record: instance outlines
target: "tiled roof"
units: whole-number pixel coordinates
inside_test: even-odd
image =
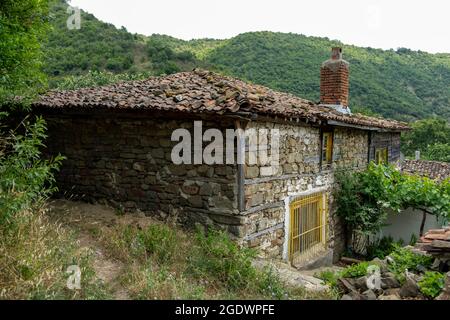
[[[450,163],[433,161],[415,160],[404,160],[401,166],[402,171],[407,173],[416,174],[422,176],[427,177],[431,179],[441,181],[447,178],[450,178]]]
[[[99,87],[65,91],[51,91],[34,103],[34,108],[44,108],[67,109],[88,111],[94,109],[103,109],[159,110],[204,113],[226,114],[240,112],[248,112],[263,115],[297,119],[306,119],[311,122],[318,123],[324,123],[331,121],[354,125],[392,130],[407,130],[408,126],[404,123],[392,120],[365,116],[357,114],[351,115],[346,115],[326,106],[322,106],[290,94],[273,91],[266,87],[247,83],[237,79],[220,75],[207,71],[197,69],[191,72],[184,72],[162,77],[152,77],[145,80],[125,82]]]

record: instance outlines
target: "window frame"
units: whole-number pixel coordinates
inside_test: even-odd
[[[315,254],[326,248],[327,241],[328,201],[328,197],[326,191],[320,191],[308,195],[298,196],[293,199],[289,204],[288,255],[288,260],[293,264],[300,264],[308,260],[310,256]]]
[[[333,130],[324,130],[322,131],[321,140],[321,145],[320,156],[321,164],[324,165],[331,165],[333,160],[334,137],[334,133]]]
[[[374,158],[374,162],[378,165],[381,164],[385,164],[385,165],[389,163],[389,154],[388,147],[377,147],[379,148],[375,148]]]

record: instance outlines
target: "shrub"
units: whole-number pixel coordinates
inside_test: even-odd
[[[368,237],[379,232],[384,225],[389,209],[399,213],[402,209],[411,207],[444,219],[448,219],[450,210],[450,178],[439,183],[426,177],[414,176],[402,173],[392,166],[377,165],[372,162],[365,171],[353,173],[341,173],[337,178],[340,186],[335,195],[337,207],[337,214],[344,220],[349,234],[359,234]]]
[[[324,283],[328,285],[332,288],[337,288],[338,281],[339,277],[339,273],[329,270],[324,270],[314,276],[324,281]]]
[[[395,242],[393,238],[389,236],[390,237],[383,237],[374,241],[370,243],[366,246],[366,256],[368,260],[371,260],[375,258],[383,259],[398,247],[402,246],[402,242],[401,241],[397,242]]]
[[[426,271],[422,279],[418,282],[418,285],[420,290],[424,295],[428,297],[433,298],[437,297],[443,289],[445,285],[445,275],[441,273],[438,272]]]
[[[171,262],[176,252],[178,241],[176,231],[170,226],[163,224],[153,224],[141,230],[132,225],[120,226],[112,235],[113,239],[108,239],[109,244],[112,245],[112,249],[120,256],[126,260],[138,259],[145,261],[150,257],[154,257],[156,261],[161,265]]]
[[[106,289],[98,280],[92,267],[90,252],[78,250],[72,235],[58,224],[49,220],[43,209],[39,208],[33,211],[25,210],[16,213],[15,232],[4,233],[0,238],[0,299],[103,299],[111,297]],[[81,290],[71,291],[66,288],[67,277],[66,270],[69,265],[78,265],[81,270]]]
[[[340,272],[339,275],[340,278],[354,278],[361,277],[367,275],[368,266],[373,265],[375,265],[368,262],[361,262],[347,267]]]
[[[266,297],[270,297],[270,298],[279,300],[288,295],[281,280],[278,274],[273,268],[268,267],[263,270],[258,272],[257,280],[258,288],[259,292]]]
[[[239,248],[237,244],[232,241],[227,234],[221,231],[210,231],[205,235],[202,231],[197,231],[196,237],[197,243],[194,254],[192,255],[191,264],[192,269],[195,274],[200,277],[204,275],[211,276],[226,284],[231,289],[240,289],[249,288],[255,281],[257,277],[256,269],[252,265],[252,260],[255,256],[255,251],[248,248]]]
[[[390,271],[394,273],[400,282],[404,282],[405,278],[405,270],[414,271],[418,272],[424,268],[430,267],[433,261],[432,257],[427,256],[415,253],[408,249],[403,247],[399,247],[394,250],[389,256],[395,261],[388,266]]]
[[[46,138],[45,129],[45,121],[41,118],[37,118],[35,123],[31,124],[26,121],[21,124],[25,127],[25,135],[12,134],[4,148],[6,154],[0,158],[0,226],[7,227],[11,227],[15,222],[15,215],[20,212],[29,208],[33,205],[49,196],[56,189],[51,184],[54,182],[53,171],[58,169],[63,157],[59,156],[50,161],[45,161],[40,158],[41,154],[40,148],[44,147],[42,141]]]
[[[150,254],[155,256],[159,263],[165,263],[170,261],[173,257],[176,251],[177,247],[177,237],[176,233],[173,228],[167,225],[163,224],[154,224],[149,226],[145,229],[138,232],[137,237],[138,240],[145,250],[147,254]]]

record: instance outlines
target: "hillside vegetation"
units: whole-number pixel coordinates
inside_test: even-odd
[[[205,39],[186,41],[163,35],[154,35],[147,37],[129,33],[125,28],[117,29],[112,25],[99,21],[92,14],[82,13],[81,30],[68,30],[66,26],[67,14],[65,1],[60,0],[53,9],[52,22],[54,27],[46,48],[46,71],[54,80],[69,75],[83,75],[89,70],[100,71],[137,73],[145,71],[150,74],[167,74],[199,67],[207,68],[290,93],[315,101],[319,100],[319,70],[321,63],[329,57],[331,47],[336,45],[343,46],[344,56],[351,64],[351,106],[353,110],[409,121],[435,116],[450,119],[450,54],[432,54],[403,48],[396,50],[383,50],[346,45],[326,38],[308,37],[303,35],[266,32],[255,32],[242,34],[227,40]]]

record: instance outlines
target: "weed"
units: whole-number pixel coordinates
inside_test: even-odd
[[[92,261],[88,252],[79,252],[72,235],[64,229],[60,225],[50,221],[46,216],[44,210],[36,208],[32,211],[22,211],[15,214],[15,233],[4,233],[0,240],[0,288],[0,298],[13,299],[95,299],[100,298],[104,299],[109,297],[107,290],[97,279],[91,265]],[[81,270],[81,290],[72,291],[66,288],[67,278],[66,270],[69,265],[78,265]]]
[[[256,279],[257,275],[256,269],[252,265],[252,260],[255,256],[255,251],[248,248],[239,248],[237,244],[230,240],[229,236],[220,231],[211,231],[205,235],[202,231],[197,231],[196,237],[197,243],[194,249],[194,252],[191,258],[191,269],[195,275],[200,277],[205,274],[216,278],[223,283],[230,289],[247,289],[253,284]]]
[[[445,275],[441,273],[437,272],[427,271],[423,276],[423,277],[418,283],[419,288],[422,293],[426,296],[430,298],[434,298],[438,296],[443,289],[445,285]]]
[[[424,268],[429,268],[433,261],[432,257],[415,253],[408,249],[403,247],[397,247],[390,255],[394,262],[387,267],[395,274],[398,280],[402,283],[405,281],[405,270],[420,272]]]
[[[137,233],[137,240],[143,247],[147,253],[155,256],[159,263],[163,264],[169,262],[173,257],[176,251],[177,247],[177,237],[176,233],[173,228],[167,225],[163,224],[155,224],[151,225],[144,230]]]

